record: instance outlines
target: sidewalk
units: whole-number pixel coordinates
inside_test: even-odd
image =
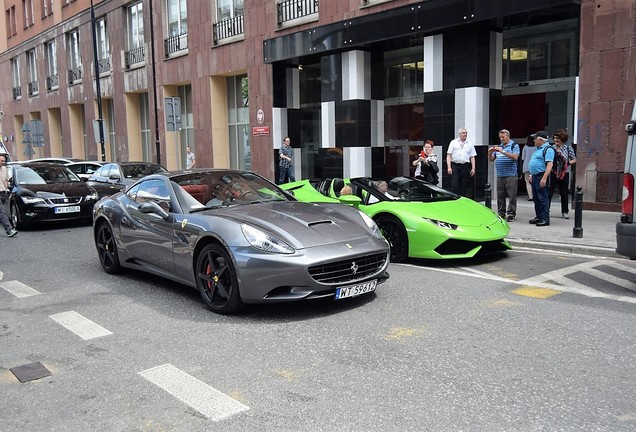
[[[507,239],[513,246],[589,254],[606,257],[618,257],[625,258],[615,252],[616,244],[615,226],[620,217],[620,213],[585,210],[582,213],[582,238],[573,237],[574,219],[575,214],[573,206],[569,213],[570,219],[561,219],[560,204],[557,193],[551,205],[550,226],[538,227],[527,222],[535,217],[534,203],[527,200],[527,196],[523,195],[518,198],[516,221],[509,223],[511,229]],[[492,199],[492,208],[496,210],[496,199]]]

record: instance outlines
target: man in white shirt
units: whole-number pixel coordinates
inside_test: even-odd
[[[187,148],[186,146],[186,151],[187,155],[186,156],[186,169],[191,169],[195,168],[196,164],[195,154],[192,151],[190,146],[188,146]]]
[[[448,174],[452,176],[452,191],[457,194],[462,196],[466,196],[467,187],[469,178],[475,176],[475,160],[476,152],[473,144],[467,140],[467,131],[464,127],[458,130],[459,137],[450,142],[446,158]]]

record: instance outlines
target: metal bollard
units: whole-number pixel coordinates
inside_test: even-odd
[[[574,205],[575,212],[573,234],[573,238],[583,238],[582,217],[582,211],[583,195],[581,186],[577,186],[576,191]]]
[[[492,194],[491,187],[491,186],[488,182],[485,186],[484,194],[485,198],[485,206],[491,209],[491,192]]]

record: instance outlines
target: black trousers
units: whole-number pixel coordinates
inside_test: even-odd
[[[468,163],[463,164],[451,163],[452,173],[452,179],[451,188],[453,192],[457,194],[465,197],[468,185],[468,181],[470,178],[471,165],[469,161]]]

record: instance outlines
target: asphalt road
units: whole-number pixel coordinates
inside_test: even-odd
[[[22,231],[15,239],[0,238],[0,431],[212,431],[527,431],[540,430],[633,431],[636,427],[636,320],[636,262],[556,252],[549,254],[520,249],[485,259],[456,262],[414,262],[390,267],[391,279],[372,294],[340,302],[326,301],[251,307],[235,316],[220,316],[207,311],[195,290],[135,271],[118,277],[105,274],[99,265],[89,227],[68,225],[57,229]],[[22,384],[9,369],[39,361],[52,375]]]

